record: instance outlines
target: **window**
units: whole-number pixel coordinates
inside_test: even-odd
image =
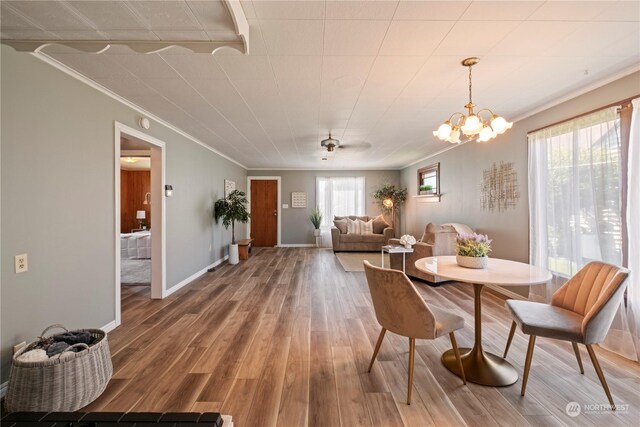
[[[528,135],[529,143],[529,181],[532,263],[547,268],[559,277],[570,277],[591,260],[603,261],[618,265],[622,265],[622,223],[621,206],[622,192],[620,120],[615,106]]]
[[[418,170],[418,195],[422,195],[433,196],[439,195],[440,191],[439,184],[439,163],[431,165]]]
[[[365,214],[365,177],[316,177],[316,190],[317,206],[320,210],[323,216],[322,223],[322,228],[330,228],[333,223],[334,216],[345,216],[354,215],[361,216]]]

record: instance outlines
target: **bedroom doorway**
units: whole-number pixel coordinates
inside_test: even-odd
[[[165,294],[165,209],[164,178],[165,169],[164,150],[164,143],[137,130],[115,122],[115,194],[116,262],[116,292],[115,311],[116,325],[121,324],[121,310],[128,297],[134,295],[146,295],[154,299],[162,299]]]

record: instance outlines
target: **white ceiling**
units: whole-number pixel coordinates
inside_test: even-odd
[[[518,117],[530,110],[640,64],[640,1],[303,1],[242,1],[242,6],[250,25],[250,55],[244,55],[229,49],[210,55],[193,53],[177,46],[158,54],[137,54],[125,47],[115,47],[100,55],[81,53],[59,45],[45,48],[45,53],[250,168],[396,168],[447,146],[432,137],[431,131],[467,102],[467,75],[459,60],[469,56],[479,56],[482,62],[474,68],[474,102],[508,118]],[[2,38],[205,40],[237,35],[222,1],[2,1]],[[318,144],[329,132],[353,149],[341,149],[324,162]]]

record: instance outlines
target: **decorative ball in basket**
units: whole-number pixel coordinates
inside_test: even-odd
[[[492,240],[488,239],[487,235],[472,233],[474,234],[468,234],[460,233],[456,238],[456,261],[459,266],[468,268],[479,269],[483,269],[487,267],[488,263],[488,255],[491,251],[491,244]]]
[[[51,412],[68,411],[75,411],[87,405],[100,396],[105,389],[112,375],[113,370],[106,332],[99,329],[86,329],[70,331],[61,325],[52,325],[44,330],[39,340],[24,347],[15,353],[13,358],[5,404],[6,410],[10,412],[25,411]],[[46,333],[55,328],[65,329],[64,333],[47,337]],[[69,344],[69,340],[74,341],[86,341]]]

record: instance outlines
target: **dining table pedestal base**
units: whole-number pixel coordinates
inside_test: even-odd
[[[518,381],[518,374],[514,367],[503,358],[493,354],[484,352],[481,348],[473,347],[475,348],[460,348],[461,359],[465,375],[467,381],[482,385],[498,387],[511,385]],[[453,349],[447,351],[443,354],[441,359],[446,368],[455,374],[461,377],[459,366],[453,350]]]

